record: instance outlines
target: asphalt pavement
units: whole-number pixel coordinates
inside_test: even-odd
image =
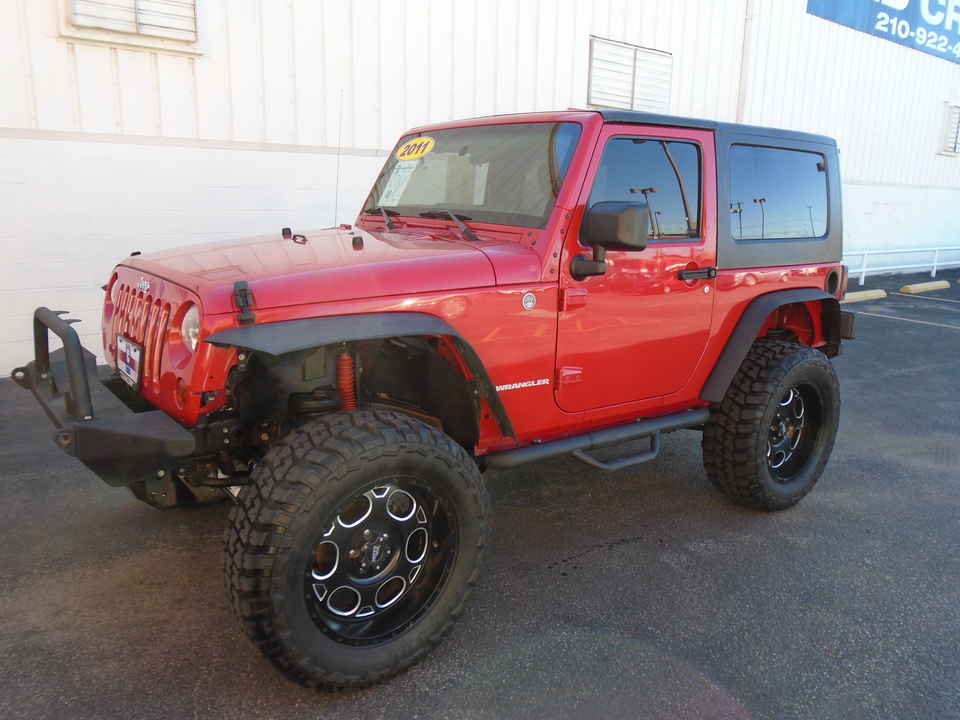
[[[0,379],[0,718],[201,719],[386,718],[746,718],[794,719],[960,718],[960,288],[957,271],[945,272],[951,288],[917,296],[894,294],[901,285],[928,276],[869,277],[866,287],[891,291],[887,299],[848,305],[858,312],[858,337],[835,362],[842,386],[841,428],[832,458],[815,490],[795,508],[770,515],[735,506],[711,488],[701,465],[698,433],[685,430],[663,437],[659,459],[609,475],[568,458],[514,471],[485,473],[494,509],[494,539],[478,590],[448,639],[419,665],[390,682],[356,692],[318,693],[293,684],[274,671],[242,633],[221,590],[219,552],[229,504],[160,513],[138,502],[125,490],[108,487],[52,444],[53,429],[28,392]]]

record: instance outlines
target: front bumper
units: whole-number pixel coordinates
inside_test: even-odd
[[[58,430],[53,441],[66,452],[79,460],[109,485],[121,486],[162,476],[180,459],[191,455],[197,446],[194,436],[164,412],[153,407],[116,377],[101,381],[98,376],[95,356],[82,347],[76,332],[69,323],[47,308],[38,308],[34,314],[35,361],[12,371],[14,382],[30,390]],[[59,336],[63,342],[63,349],[49,353],[48,330]]]

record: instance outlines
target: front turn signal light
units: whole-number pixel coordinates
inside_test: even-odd
[[[186,406],[188,398],[188,392],[186,384],[182,378],[178,378],[176,385],[176,397],[178,404],[181,408]]]

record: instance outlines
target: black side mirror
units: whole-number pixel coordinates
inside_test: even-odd
[[[578,281],[590,276],[606,274],[605,253],[607,249],[615,249],[639,251],[645,249],[649,232],[650,218],[649,206],[643,202],[604,201],[596,203],[589,208],[581,225],[580,240],[593,248],[593,260],[589,260],[583,255],[576,256],[571,262],[570,272],[573,278]]]

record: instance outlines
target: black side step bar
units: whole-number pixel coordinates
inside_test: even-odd
[[[701,407],[695,409],[640,421],[633,423],[542,443],[536,443],[521,448],[491,453],[484,458],[487,466],[498,469],[511,469],[526,464],[554,459],[573,453],[580,460],[593,464],[600,462],[586,456],[586,452],[601,447],[656,436],[660,433],[696,427],[705,423],[709,417],[709,408]],[[637,459],[637,454],[606,463],[612,471],[654,457],[647,452],[638,454],[647,458]],[[659,439],[652,441],[651,451],[655,455],[659,447]]]
[[[592,467],[610,472],[616,471],[632,465],[638,464],[652,460],[658,456],[660,431],[656,431],[650,438],[650,450],[623,456],[614,460],[604,461],[597,460],[581,450],[576,450],[571,454],[574,458]]]

